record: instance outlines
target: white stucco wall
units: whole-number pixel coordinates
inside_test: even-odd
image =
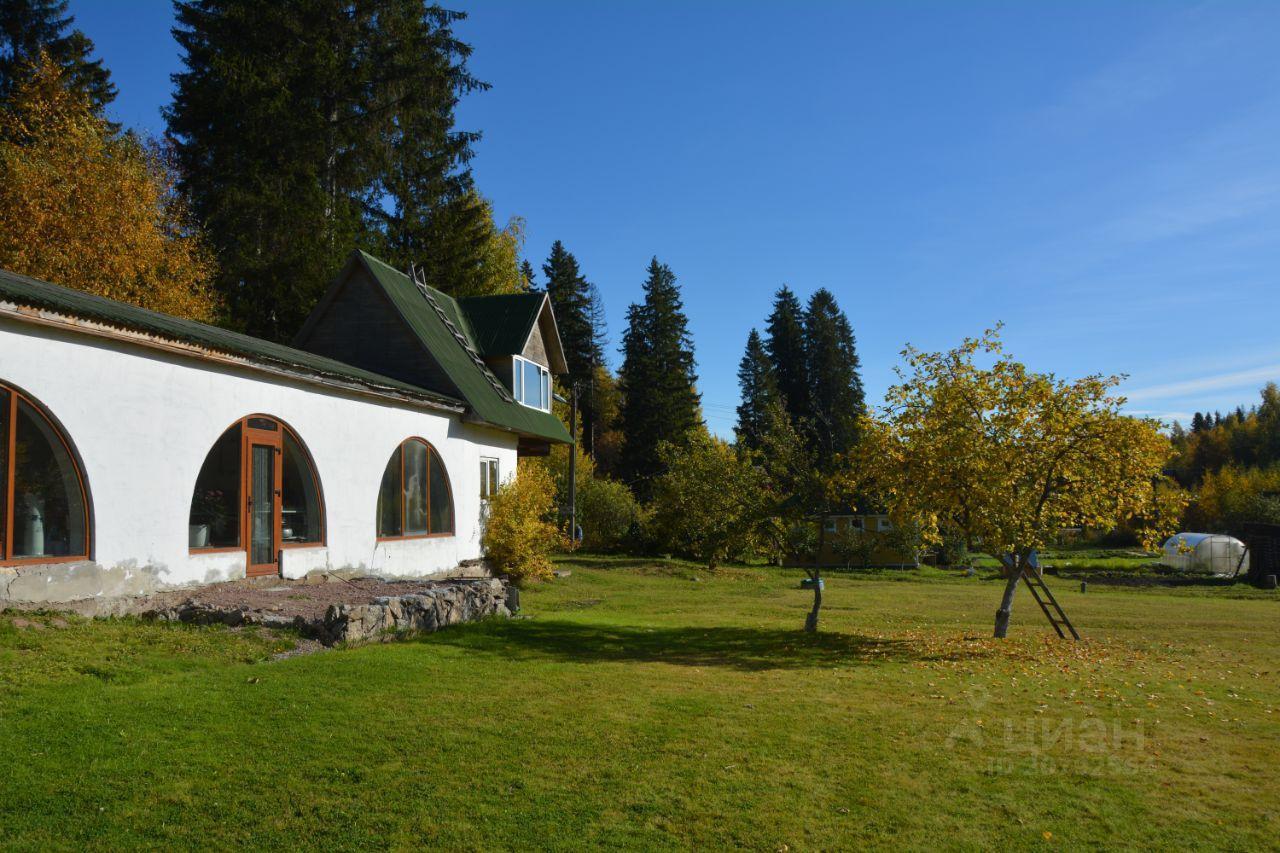
[[[58,420],[82,461],[92,505],[92,564],[77,569],[105,577],[98,587],[120,589],[122,580],[153,578],[161,584],[182,584],[244,577],[245,553],[192,554],[188,547],[188,519],[195,480],[208,451],[228,426],[247,415],[261,413],[284,421],[306,445],[315,463],[325,502],[325,546],[285,549],[283,573],[294,578],[316,569],[360,569],[390,575],[423,575],[452,570],[460,561],[480,557],[479,458],[498,457],[504,480],[515,472],[517,436],[499,430],[463,423],[460,416],[421,410],[406,403],[378,400],[139,346],[0,318],[0,380],[16,386],[37,400]],[[451,537],[376,543],[375,519],[378,489],[386,463],[397,446],[412,435],[428,440],[442,456],[453,490],[456,534]],[[78,568],[54,566],[46,571],[53,578]]]

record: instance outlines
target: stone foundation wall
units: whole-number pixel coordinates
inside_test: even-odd
[[[165,605],[142,614],[146,618],[197,624],[256,625],[272,628],[288,628],[328,645],[383,640],[406,634],[433,632],[445,627],[491,617],[509,617],[516,605],[514,589],[507,581],[497,578],[457,579],[436,582],[430,588],[403,595],[383,596],[367,603],[330,605],[322,617],[310,619],[272,610],[222,606],[191,600]]]

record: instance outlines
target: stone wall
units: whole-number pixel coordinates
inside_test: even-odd
[[[507,582],[496,578],[482,580],[446,583],[416,594],[381,598],[370,604],[334,604],[325,613],[319,638],[327,644],[363,642],[404,633],[430,633],[451,625],[464,623],[492,616],[507,617],[511,615],[508,603],[510,594]]]
[[[518,606],[514,588],[504,580],[495,578],[440,581],[408,594],[377,597],[372,602],[331,604],[321,617],[310,618],[281,611],[280,607],[262,608],[222,603],[211,603],[193,598],[180,601],[168,601],[142,614],[146,618],[206,625],[223,624],[233,627],[249,625],[296,630],[305,637],[330,645],[384,640],[407,634],[430,633],[445,627],[491,617],[509,617]]]

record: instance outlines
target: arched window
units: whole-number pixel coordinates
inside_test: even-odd
[[[88,499],[84,481],[67,439],[36,403],[13,387],[0,384],[0,563],[40,563],[87,559],[89,551]]]
[[[249,576],[279,573],[278,554],[281,548],[322,544],[324,540],[323,500],[319,480],[309,454],[294,432],[276,418],[258,415],[245,418],[228,428],[209,451],[198,476],[192,498],[189,522],[189,544],[192,550],[246,550]]]
[[[385,469],[378,497],[377,520],[377,535],[379,539],[411,538],[454,535],[454,523],[451,487],[441,458],[433,447],[422,439],[412,438],[402,443],[392,455]]]

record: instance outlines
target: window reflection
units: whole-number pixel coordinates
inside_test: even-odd
[[[19,400],[16,413],[16,450],[13,461],[13,517],[12,546],[13,558],[56,557],[86,555],[85,505],[77,471],[64,444],[45,418],[24,400]]]
[[[379,491],[377,516],[378,520],[377,535],[382,538],[452,534],[454,522],[452,501],[447,474],[442,461],[434,449],[421,440],[410,439],[397,448],[385,468]]]
[[[189,546],[194,548],[209,547],[237,547],[240,543],[240,491],[242,471],[241,460],[241,425],[238,423],[223,433],[208,454],[200,470],[192,497],[189,522]]]

